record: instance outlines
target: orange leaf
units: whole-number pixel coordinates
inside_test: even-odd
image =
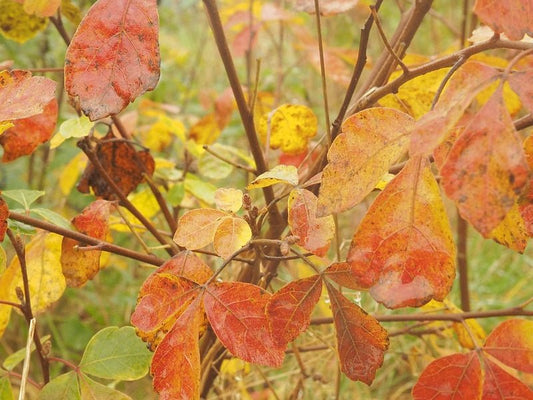
[[[352,272],[362,288],[369,288],[372,296],[387,307],[421,306],[433,298],[441,301],[448,293],[452,285],[455,274],[455,248],[448,220],[444,208],[437,183],[429,167],[428,161],[420,158],[414,158],[409,160],[403,169],[385,188],[377,197],[365,216],[353,238],[347,259],[352,268]]]
[[[352,269],[349,263],[344,262],[332,263],[325,271],[324,274],[336,283],[340,285],[351,289],[358,290],[362,289],[361,285],[356,277],[353,273]]]
[[[75,248],[79,243],[78,241],[65,237],[62,242],[61,257],[62,270],[66,280],[67,285],[75,287],[81,286],[94,277],[98,272],[100,268],[100,250],[86,250]],[[109,231],[109,219],[111,203],[104,200],[96,200],[84,209],[81,214],[76,217],[72,220],[73,225],[82,233],[101,240],[105,240]]]
[[[56,83],[48,78],[40,77],[33,77],[29,71],[17,70],[7,71],[0,71],[0,103],[2,106],[0,109],[0,122],[3,121],[25,118],[42,113],[46,105],[50,103],[54,98],[55,94]]]
[[[224,218],[217,227],[214,236],[214,241],[213,243],[215,252],[226,260],[234,253],[248,243],[252,236],[251,228],[245,220],[239,217],[227,216],[229,217]]]
[[[512,319],[503,322],[497,326],[487,338],[484,348],[484,351],[510,367],[529,373],[533,373],[533,321],[518,319]]]
[[[7,204],[4,199],[0,196],[0,242],[4,241],[5,234],[7,230],[8,224],[7,225],[7,220],[9,216],[9,210]]]
[[[200,258],[190,251],[185,250],[180,252],[162,265],[152,275],[160,273],[168,273],[185,278],[200,285],[205,283],[212,275],[212,271]],[[149,277],[146,282],[148,282]]]
[[[201,304],[201,296],[199,296],[176,321],[172,328],[161,342],[154,354],[151,365],[151,373],[153,377],[153,387],[160,395],[160,400],[185,399],[199,399],[200,369],[199,334],[203,321],[203,314]]]
[[[479,359],[474,351],[467,354],[455,354],[437,359],[429,364],[422,373],[412,391],[413,399],[418,400],[436,399],[443,400],[465,399],[472,400],[481,399],[482,389],[482,378],[481,365]]]
[[[249,362],[276,367],[281,366],[284,356],[284,348],[276,345],[268,328],[268,321],[265,314],[265,307],[271,295],[259,287],[251,284],[238,282],[228,283],[224,282],[209,285],[204,296],[204,306],[209,321],[215,333],[223,345],[235,356]]]
[[[533,0],[508,0],[504,1],[482,0],[476,0],[474,7],[474,11],[483,22],[492,28],[496,33],[504,33],[512,40],[521,40],[525,33],[531,36],[533,33]]]
[[[367,314],[362,308],[351,302],[330,284],[325,283],[330,297],[338,345],[338,353],[342,371],[349,379],[360,381],[370,385],[374,379],[376,371],[383,363],[384,353],[388,349],[389,341],[386,331],[375,318]]]
[[[0,135],[0,143],[4,148],[4,152],[2,161],[7,162],[22,156],[31,154],[40,144],[48,141],[54,132],[56,126],[58,111],[58,102],[53,98],[44,108],[42,113],[25,118],[19,119],[12,121],[13,126]]]
[[[68,48],[65,58],[65,87],[69,95],[78,99],[84,112],[93,121],[119,112],[144,92],[155,88],[159,79],[159,69],[160,59],[158,41],[158,33],[159,27],[156,0],[98,0],[91,8],[80,24]]]
[[[316,216],[317,202],[317,197],[310,191],[303,189],[295,189],[291,191],[288,202],[288,224],[293,234],[299,237],[298,244],[316,255],[321,257],[325,255],[329,247],[331,241],[335,233],[335,227],[333,217],[329,216],[319,218]]]
[[[485,360],[485,369],[483,391],[483,400],[533,400],[533,391],[525,384],[503,370],[490,360]]]
[[[323,172],[318,202],[317,216],[322,216],[347,210],[362,201],[373,189],[392,164],[407,150],[408,140],[408,130],[413,124],[413,119],[408,115],[396,110],[387,108],[372,108],[358,113],[347,119],[342,126],[342,132],[334,141],[328,152],[328,163]]]
[[[530,70],[516,72],[510,75],[508,79],[509,84],[513,90],[515,92],[519,95],[520,99],[523,104],[528,110],[529,112],[533,112],[533,69],[528,69]]]
[[[501,86],[474,117],[452,148],[445,163],[441,169],[442,185],[447,195],[456,202],[462,216],[467,220],[481,233],[486,236],[502,222],[508,212],[513,206],[528,180],[529,169],[526,162],[520,139],[509,114],[504,105]]]
[[[137,151],[129,143],[115,140],[111,131],[97,145],[95,151],[99,162],[126,196],[138,186],[142,181],[144,172],[150,176],[154,173],[155,161],[147,150]],[[89,193],[89,186],[93,189],[95,195],[103,198],[107,200],[114,200],[118,199],[117,195],[104,178],[100,175],[90,161],[87,166],[77,187],[80,192],[85,193]]]
[[[266,313],[272,335],[275,343],[280,347],[285,348],[288,343],[295,339],[298,335],[306,330],[310,323],[311,314],[314,307],[320,298],[321,292],[322,282],[319,275],[315,275],[308,278],[297,280],[289,283],[272,295],[267,303],[266,309]]]
[[[139,295],[138,302],[134,312],[131,317],[131,324],[136,327],[137,333],[143,340],[147,342],[152,350],[156,348],[179,316],[184,312],[197,295],[196,289],[198,286],[193,282],[185,278],[176,276],[169,273],[160,273],[156,272],[149,276],[141,288]]]
[[[227,216],[225,212],[213,209],[206,208],[204,209],[195,209],[187,212],[178,220],[178,227],[174,235],[173,240],[179,245],[188,249],[193,250],[201,248],[206,246],[212,242],[215,232],[223,218]]]
[[[411,140],[409,152],[412,157],[418,155],[429,155],[450,133],[463,116],[465,111],[475,98],[480,91],[492,83],[498,75],[498,71],[494,68],[478,62],[466,62],[451,78],[447,84],[434,109],[424,115],[416,123],[411,136]]]

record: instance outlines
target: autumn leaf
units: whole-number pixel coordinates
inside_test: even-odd
[[[442,186],[449,197],[455,201],[463,218],[467,220],[481,233],[486,236],[503,221],[506,215],[514,205],[528,180],[529,171],[520,140],[512,121],[503,103],[501,87],[473,118],[452,147],[445,163],[441,168]]]
[[[266,113],[260,118],[258,133],[262,140],[267,143],[273,149],[279,149],[288,154],[297,154],[308,148],[307,147],[309,139],[315,135],[317,131],[317,118],[311,109],[303,105],[283,104],[270,113]]]
[[[533,321],[518,319],[512,319],[503,322],[497,326],[487,338],[483,349],[484,351],[510,367],[529,373],[533,373],[533,335],[530,334],[533,332]]]
[[[23,5],[11,0],[0,0],[0,33],[5,37],[16,42],[23,43],[32,38],[45,29],[49,19],[31,15],[30,15],[24,11]]]
[[[295,186],[298,185],[298,172],[296,167],[291,165],[278,165],[270,170],[263,173],[256,177],[253,181],[248,184],[247,188],[248,190],[266,187],[271,186],[278,183],[283,183]]]
[[[78,241],[65,237],[62,242],[61,257],[62,270],[68,286],[75,287],[80,287],[97,274],[100,268],[100,250],[85,250],[77,247],[81,245]],[[84,209],[81,214],[71,220],[73,225],[79,232],[97,239],[104,241],[109,233],[109,219],[112,203],[104,200],[96,200]]]
[[[202,297],[198,297],[176,321],[155,352],[151,366],[151,371],[154,389],[159,393],[162,400],[183,399],[199,399],[200,373],[199,333],[203,320],[203,312],[201,304]]]
[[[24,0],[23,6],[25,11],[29,14],[35,15],[39,17],[48,17],[52,16],[56,13],[58,9],[61,4],[61,0]]]
[[[477,353],[473,351],[466,354],[455,354],[437,359],[429,364],[422,373],[419,379],[413,389],[412,394],[414,400],[423,400],[432,399],[451,400],[459,398],[472,400],[481,399],[482,389],[482,377],[481,366]]]
[[[305,189],[293,189],[290,194],[288,202],[288,224],[292,234],[299,237],[298,244],[316,255],[321,257],[325,255],[334,236],[335,232],[335,224],[332,216],[320,217],[316,217],[317,201],[317,197],[311,192]]]
[[[483,391],[483,400],[521,399],[525,400],[529,400],[533,399],[533,391],[525,384],[505,371],[496,364],[489,360],[485,360],[485,369]]]
[[[65,55],[65,87],[69,95],[78,100],[84,113],[93,121],[119,112],[144,92],[155,88],[159,79],[159,69],[160,59],[158,41],[159,26],[156,0],[98,0],[90,9],[75,33]]]
[[[342,132],[334,141],[328,152],[328,164],[323,171],[322,182],[318,199],[317,215],[322,216],[344,211],[359,203],[371,192],[382,177],[407,149],[408,141],[408,131],[414,122],[410,116],[394,109],[386,108],[371,108],[358,113],[347,119],[342,126]]]
[[[50,102],[54,100],[56,83],[48,78],[40,77],[33,77],[29,71],[18,70],[6,71],[0,71],[0,103],[2,106],[0,109],[0,121],[15,120],[30,117],[42,113],[45,108]]]
[[[339,262],[331,264],[324,272],[324,275],[338,284],[345,287],[355,290],[359,290],[363,289],[357,277],[353,274],[351,265],[346,262]]]
[[[266,314],[273,339],[277,346],[284,348],[309,326],[312,312],[314,307],[320,298],[322,286],[322,281],[319,275],[314,275],[310,277],[298,280],[289,283],[272,295],[269,299],[266,306]]]
[[[7,220],[9,216],[9,211],[8,206],[4,199],[0,196],[0,242],[2,242],[3,241],[8,227]],[[1,273],[4,270],[0,270]],[[1,196],[1,191],[0,194]]]
[[[342,372],[351,380],[362,381],[369,386],[374,379],[376,371],[383,363],[384,354],[388,347],[389,343],[387,332],[374,317],[369,315],[355,303],[351,302],[330,284],[326,282],[326,287],[330,298],[338,345],[337,349]]]
[[[375,200],[365,216],[353,238],[346,261],[351,265],[352,272],[362,288],[369,288],[372,296],[387,307],[394,308],[409,306],[421,306],[433,298],[441,300],[449,293],[455,274],[455,248],[449,224],[440,195],[439,188],[426,160],[415,158],[410,159],[402,171],[385,188]]]
[[[205,264],[203,260],[190,251],[184,250],[174,256],[158,268],[154,274],[167,273],[173,274],[173,275],[185,278],[200,285],[206,283],[212,275],[212,270]],[[149,282],[149,277],[145,282],[145,283]]]
[[[4,149],[2,161],[7,162],[11,161],[19,157],[33,153],[37,146],[49,140],[53,133],[56,126],[58,111],[58,102],[53,98],[44,108],[42,113],[33,116],[12,121],[13,126],[0,135],[0,144]]]
[[[241,190],[232,188],[218,188],[215,192],[215,203],[218,209],[229,212],[236,213],[242,206],[243,197],[243,193]]]
[[[207,288],[204,297],[204,305],[207,316],[213,330],[223,345],[235,356],[249,362],[275,367],[281,366],[284,356],[284,348],[276,345],[268,328],[268,321],[265,314],[265,307],[271,295],[259,287],[251,284],[238,282],[223,282],[210,284]]]
[[[252,232],[248,222],[239,217],[229,216],[221,220],[220,224],[217,227],[213,239],[214,251],[223,258],[228,259],[234,253],[248,243],[248,242],[252,237]]]
[[[533,36],[533,0],[509,0],[505,1],[477,0],[474,6],[474,11],[483,22],[488,25],[497,33],[504,33],[512,40],[520,40],[526,33],[530,36]]]
[[[218,210],[206,208],[202,209],[194,209],[187,212],[178,220],[178,227],[174,235],[173,239],[177,244],[190,250],[198,249],[206,246],[212,242],[216,231],[223,218],[227,216],[225,212]]]
[[[94,151],[100,163],[122,192],[126,196],[138,186],[142,181],[144,172],[150,176],[153,174],[155,166],[154,160],[147,150],[136,151],[130,143],[115,140],[111,131],[105,137],[98,142]],[[91,162],[88,163],[78,184],[78,190],[83,193],[89,193],[89,188],[93,189],[95,195],[103,198],[107,200],[117,200],[118,197],[111,186],[108,183],[99,173]]]
[[[533,69],[529,69],[524,71],[518,71],[511,74],[508,78],[509,84],[513,90],[515,92],[519,95],[520,99],[529,112],[533,112],[533,86],[531,83],[533,80]]]

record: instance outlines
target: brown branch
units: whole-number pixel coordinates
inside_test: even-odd
[[[469,47],[448,56],[426,63],[414,68],[410,69],[408,74],[404,74],[392,81],[382,86],[370,91],[362,97],[349,109],[348,114],[352,114],[362,110],[371,106],[383,97],[391,93],[395,93],[406,82],[414,78],[439,69],[451,67],[462,58],[466,59],[476,54],[487,50],[501,48],[521,50],[525,50],[533,48],[533,44],[524,42],[520,42],[510,41],[493,38]]]
[[[24,296],[20,309],[29,325],[30,321],[34,320],[34,316],[31,304],[31,296],[25,254],[25,248],[24,244],[19,236],[15,236],[11,230],[12,229],[7,229],[7,234],[13,246],[19,261],[23,284],[23,296]],[[33,337],[33,341],[35,345],[40,363],[43,376],[43,381],[47,384],[50,380],[50,370],[49,365],[44,348],[37,330],[35,329]]]
[[[457,212],[457,264],[459,279],[459,284],[462,310],[467,312],[470,311],[470,300],[468,276],[467,247],[467,223]]]
[[[339,133],[341,125],[343,121],[356,88],[359,81],[367,60],[367,49],[370,32],[374,19],[372,12],[367,19],[361,31],[358,54],[357,60],[342,104],[338,114],[332,126],[331,137],[332,142]],[[377,12],[383,0],[378,0],[373,9]]]
[[[152,265],[159,266],[166,261],[158,257],[137,252],[108,242],[102,241],[87,235],[57,226],[48,222],[39,220],[26,215],[12,212],[10,212],[9,217],[10,219],[21,222],[34,227],[58,234],[62,236],[70,238],[85,244],[97,246],[103,251],[120,255]]]
[[[517,130],[521,130],[531,126],[533,126],[533,114],[529,114],[525,116],[518,119],[519,120],[514,121],[515,129]]]
[[[215,157],[220,160],[239,169],[242,169],[246,171],[255,175],[258,175],[257,171],[253,168],[250,167],[233,161],[217,153],[213,150],[207,145],[203,145],[203,149],[207,152]]]
[[[468,319],[475,319],[496,317],[517,316],[533,316],[533,311],[525,310],[519,307],[516,307],[499,310],[481,311],[475,312],[453,313],[427,314],[418,313],[408,314],[384,315],[374,315],[375,319],[381,322],[429,321],[448,321],[461,322]],[[323,317],[310,320],[312,325],[316,325],[331,324],[334,320],[330,317]]]

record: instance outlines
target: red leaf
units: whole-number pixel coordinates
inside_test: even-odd
[[[184,278],[175,276],[169,273],[159,273],[155,272],[146,281],[141,288],[137,305],[134,312],[131,317],[131,324],[137,328],[137,333],[143,340],[147,342],[152,350],[157,346],[177,319],[187,308],[197,295],[196,284]]]
[[[512,319],[503,322],[496,327],[488,337],[485,343],[484,351],[510,367],[529,373],[533,373],[533,321],[518,319]]]
[[[151,365],[151,373],[153,377],[153,387],[160,395],[160,400],[187,399],[199,399],[200,369],[199,334],[203,321],[203,314],[201,304],[201,296],[199,296],[176,321],[172,328],[161,342],[154,354]]]
[[[209,321],[215,333],[221,342],[233,355],[249,362],[276,367],[281,366],[284,356],[284,348],[275,344],[268,328],[268,323],[265,313],[265,308],[270,295],[259,287],[248,283],[233,282],[231,283],[217,283],[209,285],[206,291],[204,299],[204,306]]]
[[[369,288],[372,296],[387,307],[394,308],[409,306],[420,306],[428,302],[431,298],[442,300],[449,293],[455,274],[455,248],[448,220],[443,205],[438,186],[426,160],[415,158],[409,160],[402,171],[393,179],[377,197],[365,216],[353,238],[347,259],[356,280],[361,288]]]
[[[452,148],[445,163],[441,169],[442,185],[448,196],[456,202],[462,216],[467,220],[481,233],[486,236],[501,223],[518,198],[528,180],[529,169],[524,156],[520,139],[515,129],[511,118],[504,104],[501,87],[495,93],[474,117]]]
[[[0,242],[4,241],[5,234],[7,230],[8,224],[7,225],[7,220],[9,216],[9,210],[7,204],[4,199],[0,196]]]
[[[431,399],[446,400],[465,399],[472,400],[481,399],[482,387],[482,380],[481,365],[479,359],[474,351],[467,354],[455,354],[437,359],[429,364],[422,373],[413,389],[412,394],[414,400],[424,400]]]
[[[507,0],[503,1],[485,0],[476,0],[474,7],[474,11],[482,21],[491,27],[496,33],[504,33],[512,40],[520,40],[526,32],[529,36],[533,36],[533,0]]]
[[[61,255],[61,261],[63,274],[69,286],[77,287],[81,286],[94,277],[98,272],[100,268],[100,250],[86,250],[74,248],[80,243],[78,241],[65,237],[62,242]],[[111,203],[104,200],[96,200],[84,209],[81,214],[74,218],[72,222],[78,231],[87,235],[101,240],[105,240],[109,231],[109,219]]]
[[[2,161],[7,162],[22,156],[31,154],[40,144],[48,141],[54,132],[56,126],[58,111],[58,104],[56,99],[52,99],[44,108],[41,113],[25,118],[19,119],[12,121],[13,126],[0,135],[0,143],[4,148],[4,152]]]
[[[79,26],[68,48],[65,58],[65,87],[70,96],[77,97],[84,112],[93,121],[119,112],[144,92],[155,88],[159,79],[159,69],[160,59],[158,41],[159,26],[156,0],[98,0],[91,8]]]
[[[55,93],[56,83],[48,78],[40,77],[32,77],[30,71],[16,70],[10,71],[0,71],[0,103],[2,106],[0,109],[0,122],[8,120],[12,120],[25,118],[42,113],[44,109],[55,97]]]
[[[343,262],[337,262],[339,263],[334,263],[329,266],[324,273],[325,275],[336,283],[340,285],[351,289],[358,290],[365,289],[361,285],[358,280],[353,273],[352,268],[349,263]]]
[[[126,196],[138,186],[143,180],[143,173],[147,173],[150,177],[152,175],[155,167],[154,160],[148,151],[137,151],[127,142],[114,140],[113,132],[109,132],[97,145],[95,151],[99,162],[117,185]],[[77,186],[79,191],[83,193],[89,193],[89,186],[93,189],[95,195],[103,198],[107,200],[115,200],[119,198],[107,182],[98,172],[91,162],[89,161]]]
[[[528,69],[530,70],[516,72],[511,74],[508,79],[509,84],[515,93],[516,92],[519,96],[521,101],[526,108],[527,108],[529,112],[533,112],[533,69]]]
[[[485,360],[485,370],[482,400],[533,400],[533,391],[525,384],[503,370],[490,360]]]
[[[212,275],[212,270],[198,257],[192,252],[186,250],[180,252],[162,265],[151,276],[162,273],[168,273],[185,278],[200,285],[205,283]],[[146,285],[150,278],[150,276],[142,286]]]
[[[266,311],[270,329],[275,343],[280,347],[285,348],[288,343],[295,339],[298,335],[306,330],[310,323],[311,314],[314,307],[320,298],[322,283],[319,275],[315,275],[308,278],[297,280],[289,283],[274,294],[267,302]]]
[[[377,320],[354,303],[345,298],[342,294],[331,285],[326,283],[327,290],[330,297],[338,345],[338,353],[342,371],[349,379],[360,381],[370,385],[374,379],[376,371],[383,363],[384,353],[388,349],[389,342],[386,330],[381,326]]]

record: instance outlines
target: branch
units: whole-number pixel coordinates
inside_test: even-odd
[[[166,261],[153,255],[149,255],[131,250],[108,242],[102,241],[87,235],[74,231],[43,221],[18,213],[10,212],[9,217],[10,219],[21,222],[34,227],[58,234],[62,236],[70,238],[85,244],[97,246],[103,251],[120,255],[152,265],[159,266]]]
[[[377,320],[381,322],[422,321],[448,321],[461,322],[468,319],[474,319],[509,316],[533,316],[533,311],[525,310],[520,307],[515,307],[499,310],[495,310],[474,312],[452,313],[430,314],[423,314],[419,313],[409,314],[383,315],[373,315]],[[312,325],[332,324],[334,318],[327,317],[317,318],[311,320]]]

